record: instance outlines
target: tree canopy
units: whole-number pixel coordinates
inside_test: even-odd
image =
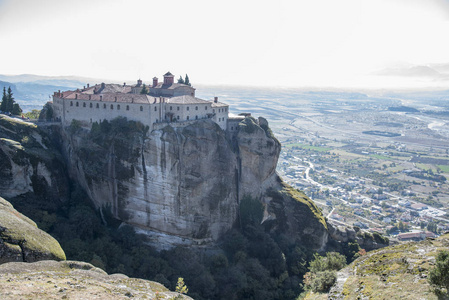
[[[15,102],[12,91],[10,86],[7,91],[5,87],[4,86],[3,91],[2,101],[0,105],[0,110],[6,113],[10,113],[15,115],[19,115],[23,112],[18,103],[15,103]]]

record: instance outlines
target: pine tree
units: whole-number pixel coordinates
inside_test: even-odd
[[[184,82],[184,84],[191,86],[188,75],[186,74]]]
[[[182,77],[181,75],[178,80],[179,85],[180,84],[184,84],[185,82],[183,78]]]
[[[3,94],[2,101],[0,107],[0,111],[5,112],[6,112],[7,100],[6,89],[4,86],[3,90]]]
[[[14,104],[14,100],[13,96],[12,91],[10,86],[7,91],[8,95],[7,93],[7,100],[8,98],[7,104],[7,108],[6,106],[7,112],[11,112],[12,114]]]

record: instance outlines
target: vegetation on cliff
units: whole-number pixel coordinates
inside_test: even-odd
[[[300,284],[314,253],[311,249],[319,249],[326,241],[326,222],[318,208],[304,195],[273,177],[274,187],[262,195],[246,195],[240,199],[240,217],[233,229],[223,235],[215,251],[206,255],[200,251],[179,247],[159,252],[145,244],[144,237],[137,235],[131,227],[122,225],[105,209],[102,214],[96,209],[83,189],[72,180],[67,187],[67,197],[63,201],[47,195],[44,190],[48,188],[40,178],[40,182],[33,191],[9,199],[17,209],[31,218],[60,242],[69,259],[88,262],[111,273],[123,273],[129,276],[157,281],[172,289],[176,288],[179,277],[183,277],[189,289],[189,295],[197,299],[295,299],[302,290]],[[115,159],[115,168],[122,167],[130,172],[119,171],[122,181],[132,176],[132,165],[126,162],[137,162],[142,151],[131,144],[142,141],[148,129],[125,119],[117,119],[112,121],[93,124],[91,132],[85,131],[77,122],[73,122],[69,129],[72,139],[80,140],[81,147],[73,149],[81,160],[87,180],[95,181],[100,176],[108,176],[104,167],[106,160]],[[23,155],[24,167],[34,152],[44,152],[36,145],[35,151],[31,146],[35,143],[46,145],[51,159],[57,150],[49,138],[42,134],[42,141],[36,138],[34,125],[22,125],[11,123],[3,126],[19,126],[8,131],[24,131],[19,135],[9,134],[8,147]],[[259,118],[259,124],[255,124],[250,120],[248,126],[258,126],[259,142],[265,145],[270,132]],[[197,127],[190,127],[182,133],[195,135]],[[276,144],[268,150],[276,154]],[[262,221],[267,212],[273,217]],[[270,203],[263,202],[265,198],[272,198]],[[66,178],[68,173],[60,173],[61,177]],[[263,156],[257,154],[263,164]],[[164,133],[174,129],[167,128]],[[245,136],[249,142],[251,136]],[[23,140],[27,135],[29,140]]]
[[[339,281],[329,292],[330,299],[360,299],[364,298],[393,299],[441,299],[447,291],[447,272],[449,264],[443,251],[447,251],[449,244],[449,233],[436,239],[429,239],[419,242],[410,242],[384,248],[366,253],[338,272]],[[321,299],[319,295],[310,293],[305,299]]]

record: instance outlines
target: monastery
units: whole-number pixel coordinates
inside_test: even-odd
[[[125,117],[129,120],[137,121],[149,126],[151,130],[166,126],[168,122],[174,125],[188,124],[200,119],[210,119],[217,123],[223,130],[234,131],[239,120],[229,122],[228,112],[229,106],[218,101],[216,96],[212,102],[195,97],[195,89],[189,85],[174,82],[174,75],[167,71],[162,82],[158,82],[158,78],[154,76],[152,85],[148,86],[148,93],[141,94],[143,87],[142,80],[138,80],[136,85],[107,84],[103,83],[93,86],[88,86],[74,91],[54,92],[53,100],[54,117],[65,125],[70,125],[73,120],[80,120],[84,126],[89,126],[94,122],[99,122],[103,120],[111,120],[120,116]]]

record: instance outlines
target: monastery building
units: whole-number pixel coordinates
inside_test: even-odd
[[[139,78],[136,85],[107,84],[103,83],[92,86],[88,86],[74,91],[54,92],[53,100],[54,117],[59,120],[65,125],[70,125],[73,120],[80,120],[84,126],[89,126],[94,122],[113,119],[120,116],[132,120],[137,121],[149,126],[151,131],[160,125],[169,123],[180,124],[190,123],[200,119],[210,119],[215,122],[225,131],[228,126],[228,105],[218,101],[216,96],[212,102],[195,97],[195,89],[189,85],[174,82],[174,75],[168,72],[164,76],[164,82],[158,82],[158,78],[154,77],[152,85],[148,86],[146,95],[141,93],[144,86]]]

